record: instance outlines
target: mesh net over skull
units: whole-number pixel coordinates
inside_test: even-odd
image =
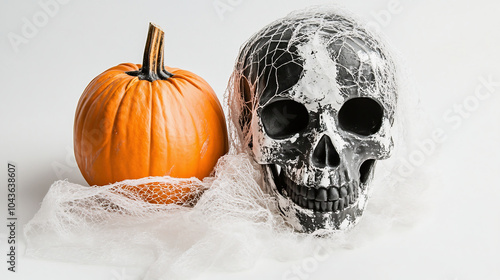
[[[346,229],[354,225],[362,214],[366,204],[368,189],[376,162],[390,157],[393,145],[391,134],[397,98],[395,68],[389,55],[379,40],[353,20],[331,12],[301,11],[290,15],[267,26],[248,40],[241,50],[235,67],[229,92],[230,114],[239,133],[241,144],[263,168],[266,191],[276,197],[281,213],[292,227],[301,232],[313,232],[317,230]]]

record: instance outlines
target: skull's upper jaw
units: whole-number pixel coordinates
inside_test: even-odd
[[[278,202],[279,209],[286,218],[287,221],[296,231],[308,233],[341,230],[347,230],[354,226],[359,220],[363,212],[366,205],[367,195],[367,185],[372,174],[374,161],[370,161],[360,173],[361,178],[360,183],[352,183],[341,186],[328,186],[324,187],[299,185],[293,182],[278,165],[272,164],[268,164],[264,166],[265,177],[268,184],[273,190]]]

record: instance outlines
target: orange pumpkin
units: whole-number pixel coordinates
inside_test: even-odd
[[[76,161],[86,181],[91,185],[104,185],[127,179],[134,179],[152,176],[169,176],[179,178],[197,177],[201,179],[209,175],[220,157],[228,151],[227,128],[222,108],[213,90],[205,80],[189,71],[163,66],[163,31],[155,25],[150,24],[144,55],[143,65],[127,63],[112,67],[96,77],[87,87],[80,98],[76,112],[74,126],[74,146]],[[153,188],[149,191],[158,193],[155,199],[143,186],[139,193],[148,193],[147,200],[156,203],[183,202],[171,200],[168,194],[175,194],[183,189],[169,191],[165,189],[161,190]]]

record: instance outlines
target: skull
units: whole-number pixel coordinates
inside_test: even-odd
[[[391,134],[396,104],[396,87],[394,65],[387,52],[376,38],[350,18],[331,12],[317,12],[305,11],[292,14],[269,25],[255,35],[242,47],[233,75],[234,87],[231,98],[239,99],[240,109],[233,110],[245,143],[256,162],[262,166],[266,191],[276,197],[279,208],[287,223],[300,232],[311,232],[327,230],[341,230],[351,228],[360,218],[366,206],[369,185],[372,179],[376,162],[389,157],[393,146]]]

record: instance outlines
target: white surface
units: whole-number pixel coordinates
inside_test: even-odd
[[[500,114],[497,109],[500,104],[500,84],[492,86],[489,96],[479,99],[474,92],[487,93],[481,82],[481,77],[500,82],[500,34],[499,3],[492,1],[403,1],[380,0],[374,1],[336,1],[356,14],[378,26],[404,59],[421,96],[422,103],[435,123],[429,123],[429,128],[441,129],[447,139],[425,158],[425,163],[435,171],[432,179],[436,188],[435,200],[441,202],[421,224],[391,231],[359,248],[340,250],[327,258],[301,260],[293,263],[262,259],[252,270],[237,272],[212,272],[202,277],[213,279],[311,279],[336,276],[352,279],[500,279],[500,243],[500,190],[496,176],[499,172]],[[43,20],[44,10],[37,1],[3,1],[0,5],[0,60],[2,65],[0,115],[0,164],[5,167],[7,160],[18,164],[18,215],[21,225],[31,219],[52,182],[60,178],[66,178],[75,183],[85,184],[72,158],[72,136],[73,116],[79,96],[93,77],[110,67],[123,62],[141,63],[148,22],[153,21],[166,31],[165,64],[190,70],[205,78],[213,87],[221,100],[240,45],[252,34],[271,21],[283,16],[290,11],[312,4],[329,3],[333,1],[246,1],[242,0],[192,1],[73,1],[63,5],[39,27],[15,50],[8,37],[11,32],[21,36],[25,21]],[[141,279],[144,268],[99,267],[31,259],[20,256],[18,273],[8,273],[5,261],[0,267],[2,279]],[[0,171],[0,218],[6,222],[6,169]],[[6,255],[6,226],[1,226],[1,255]],[[234,6],[220,16],[213,6],[222,3]],[[23,239],[19,229],[17,239]]]

